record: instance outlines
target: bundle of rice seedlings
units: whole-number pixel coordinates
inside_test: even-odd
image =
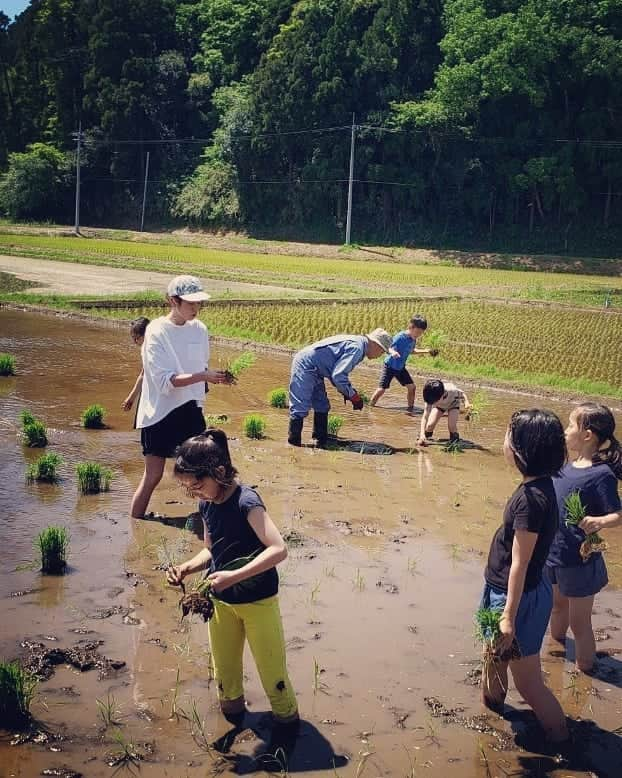
[[[0,664],[0,728],[10,730],[21,729],[30,721],[30,707],[37,684],[36,676],[25,670],[16,662],[2,662]]]
[[[76,470],[78,481],[78,487],[81,494],[93,494],[108,490],[113,476],[112,470],[94,462],[84,462],[76,464]]]
[[[337,436],[339,432],[345,421],[344,417],[337,415],[329,414],[328,421],[328,433],[333,436]]]
[[[81,414],[81,422],[83,427],[89,429],[100,429],[105,426],[103,422],[105,414],[105,410],[104,407],[98,404],[94,404],[87,407]]]
[[[35,481],[51,483],[56,483],[59,479],[57,472],[58,466],[62,464],[63,460],[58,454],[52,453],[47,453],[38,458],[35,462],[29,465],[26,471],[26,481],[30,483]]]
[[[203,578],[196,583],[191,592],[186,593],[182,587],[184,594],[180,602],[182,613],[182,619],[190,613],[199,614],[205,622],[210,620],[214,611],[214,606],[211,591],[211,583],[207,578]],[[226,571],[235,570],[245,566],[258,554],[257,553],[235,559],[223,566],[221,570]],[[238,589],[247,591],[251,591],[257,584],[258,576],[251,576],[250,578],[233,585],[232,590]]]
[[[266,422],[264,417],[259,414],[249,414],[244,418],[243,423],[244,432],[248,438],[255,439],[261,439],[265,436]]]
[[[437,356],[439,352],[446,344],[448,340],[448,336],[441,330],[432,330],[427,332],[424,339],[425,347],[430,349],[435,352],[432,356]]]
[[[286,389],[282,388],[278,388],[270,391],[268,395],[268,400],[271,407],[283,409],[288,407],[288,393]]]
[[[565,524],[578,526],[586,515],[586,509],[581,500],[579,491],[574,491],[566,497],[564,502],[566,511]],[[586,535],[585,539],[580,546],[580,554],[583,560],[587,560],[591,554],[607,550],[608,546],[606,542],[598,533],[591,533]]]
[[[8,376],[15,375],[15,358],[11,355],[7,353],[0,353],[0,376]]]
[[[502,610],[487,608],[479,608],[475,615],[475,637],[484,647],[482,673],[482,684],[485,689],[491,688],[492,681],[500,679],[496,666],[496,662],[506,662],[521,656],[517,642],[514,640],[510,648],[500,655],[497,650],[497,645],[501,637],[500,622]]]
[[[466,414],[466,420],[476,422],[480,420],[482,414],[490,404],[488,396],[486,392],[479,390],[474,393],[471,399],[470,407]]]
[[[20,418],[22,425],[22,434],[25,442],[28,447],[45,447],[48,442],[46,426],[40,420],[36,419],[32,413],[27,410],[23,410],[20,414]]]
[[[256,360],[256,355],[252,352],[244,352],[237,358],[229,362],[226,371],[227,376],[233,381],[237,381],[241,373],[252,366]]]
[[[45,574],[52,574],[57,575],[65,572],[67,562],[66,560],[69,544],[69,536],[67,531],[64,527],[50,526],[40,532],[36,537],[34,541],[34,548],[40,559],[41,567],[41,571]]]

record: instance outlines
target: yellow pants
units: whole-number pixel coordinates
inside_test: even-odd
[[[214,613],[209,623],[209,634],[213,661],[214,675],[218,685],[219,700],[224,713],[237,713],[244,710],[243,667],[243,654],[245,639],[247,639],[265,692],[269,699],[274,717],[285,722],[297,719],[297,700],[287,672],[283,629],[278,599],[277,595],[256,602],[232,605],[214,598]]]

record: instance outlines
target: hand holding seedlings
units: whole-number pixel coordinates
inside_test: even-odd
[[[211,590],[217,593],[222,591],[237,583],[237,573],[233,571],[220,570],[212,573],[207,577],[207,581],[209,582]]]
[[[172,565],[167,568],[166,574],[166,578],[169,585],[176,586],[180,586],[184,595],[186,592],[185,587],[183,580],[186,574],[181,565],[177,567]]]

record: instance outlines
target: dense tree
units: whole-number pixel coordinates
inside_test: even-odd
[[[71,162],[70,157],[48,144],[38,143],[30,145],[25,152],[16,152],[9,154],[8,169],[0,178],[0,207],[11,219],[52,219],[62,212],[69,191],[70,181],[69,174]]]

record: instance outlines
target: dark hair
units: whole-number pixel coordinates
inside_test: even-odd
[[[567,453],[563,426],[557,415],[550,411],[537,409],[515,411],[512,415],[508,430],[510,447],[513,453],[515,464],[522,475],[531,477],[552,476],[557,475],[566,461]]]
[[[174,475],[190,474],[198,478],[211,477],[223,487],[230,487],[238,473],[231,461],[226,433],[219,429],[210,427],[201,434],[190,438],[183,442],[177,449],[174,470]]]
[[[437,379],[435,380],[428,380],[425,384],[423,390],[423,398],[425,403],[432,404],[441,399],[445,392],[445,388],[443,382]]]
[[[410,325],[414,327],[418,328],[422,330],[426,330],[428,325],[426,318],[420,315],[414,315],[410,320]]]
[[[615,427],[615,419],[612,412],[608,407],[597,403],[587,402],[579,405],[576,412],[578,423],[581,429],[591,431],[597,438],[599,445],[610,442],[606,448],[596,451],[592,459],[593,464],[605,463],[610,467],[617,479],[622,480],[622,447],[614,435]]]
[[[147,317],[139,317],[130,322],[130,333],[132,337],[136,338],[140,337],[144,337],[147,325],[151,322]]]

